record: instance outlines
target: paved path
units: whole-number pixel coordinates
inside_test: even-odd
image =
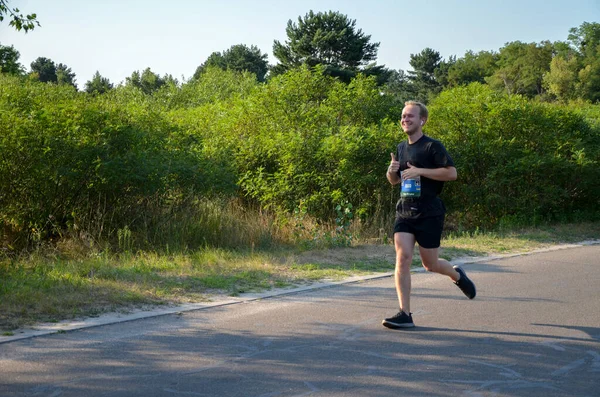
[[[471,302],[444,276],[418,272],[413,279],[413,310],[416,329],[390,330],[381,326],[381,319],[397,310],[393,280],[388,277],[242,303],[26,339],[0,344],[0,396],[249,396],[264,397],[287,396],[600,396],[600,246],[596,245],[491,261],[463,266],[478,286],[478,297]]]

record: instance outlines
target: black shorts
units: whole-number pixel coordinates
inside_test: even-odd
[[[414,219],[396,218],[394,226],[394,233],[398,233],[401,232],[413,234],[420,247],[428,249],[436,248],[440,247],[441,238],[444,222],[444,215],[440,215],[438,216]]]

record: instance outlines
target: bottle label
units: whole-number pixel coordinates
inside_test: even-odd
[[[421,182],[420,176],[415,179],[410,179],[402,180],[401,185],[401,197],[406,198],[416,198],[420,197],[421,193]]]

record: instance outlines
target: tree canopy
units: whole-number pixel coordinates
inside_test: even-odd
[[[426,102],[428,98],[439,91],[441,85],[436,78],[436,72],[440,67],[442,63],[442,57],[438,52],[430,48],[426,48],[418,54],[411,54],[409,62],[413,69],[414,70],[408,71],[408,77],[412,84],[412,90],[415,98]]]
[[[57,65],[50,59],[43,57],[39,57],[31,63],[31,67],[30,78],[44,82],[70,85],[76,88],[75,79],[75,73],[67,65],[60,63]]]
[[[58,80],[56,70],[57,72],[55,63],[51,60],[47,58],[43,57],[39,57],[31,63],[31,74],[37,78],[41,82],[49,82],[56,83]]]
[[[358,28],[356,20],[338,12],[315,12],[311,11],[295,20],[289,20],[286,28],[287,40],[282,43],[275,39],[272,52],[279,63],[268,65],[268,55],[254,45],[236,44],[226,50],[211,53],[203,63],[197,67],[190,82],[196,82],[202,78],[210,78],[210,68],[234,73],[245,72],[253,74],[259,83],[301,67],[350,83],[360,74],[375,77],[381,93],[392,97],[396,100],[417,99],[427,103],[447,89],[477,83],[485,84],[497,91],[548,101],[564,102],[574,100],[600,102],[600,22],[584,22],[579,26],[570,29],[566,41],[527,43],[518,41],[508,42],[501,49],[475,52],[468,49],[461,58],[453,54],[444,59],[437,50],[429,47],[410,55],[410,69],[394,71],[376,64],[379,42],[371,42],[371,37]],[[75,86],[75,73],[66,65],[41,56],[31,63],[29,72],[19,62],[20,55],[15,47],[0,45],[0,73],[27,76],[30,80]],[[121,84],[138,88],[148,95],[152,95],[166,85],[191,89],[187,84],[181,84],[170,75],[159,76],[148,68],[142,71],[135,71]],[[39,25],[34,14],[23,17],[16,8],[9,8],[7,0],[0,0],[0,19],[13,18],[15,28],[27,30]],[[97,72],[85,85],[85,92],[98,94],[109,90],[114,86]],[[22,21],[19,26],[15,20]]]
[[[485,77],[492,75],[496,69],[497,55],[494,51],[482,51],[475,53],[469,49],[462,58],[457,59],[455,63],[449,68],[448,75],[448,86],[454,86],[467,85],[474,82],[485,83]]]
[[[100,75],[98,70],[94,75],[91,80],[86,82],[84,90],[90,94],[102,94],[112,89],[113,89],[113,85],[108,78],[106,78]]]
[[[600,23],[595,23],[584,22],[580,27],[570,29],[570,33],[568,37],[569,42],[574,46],[577,51],[577,57],[580,61],[576,84],[576,88],[578,96],[586,100],[594,102],[600,101]]]
[[[16,75],[22,75],[24,72],[24,67],[18,61],[20,57],[20,53],[12,46],[4,46],[0,44],[0,73],[6,73]]]
[[[600,23],[592,22],[594,23],[584,22],[579,27],[571,28],[569,31],[568,39],[579,52],[583,58],[595,58],[598,54],[600,42]]]
[[[332,11],[315,13],[312,10],[303,17],[299,17],[297,23],[289,19],[286,30],[288,40],[283,44],[277,40],[274,41],[273,54],[280,62],[270,70],[276,75],[301,65],[312,67],[320,64],[326,67],[326,73],[348,82],[353,77],[360,72],[370,75],[381,75],[388,72],[385,68],[374,64],[380,43],[371,43],[371,36],[364,33],[356,27],[356,21],[341,13]]]
[[[264,82],[268,69],[268,55],[261,53],[260,49],[253,45],[249,47],[243,44],[237,44],[222,53],[220,52],[214,52],[208,57],[206,61],[197,68],[194,74],[193,78],[198,79],[203,72],[209,67],[217,67],[223,70],[230,70],[242,72],[247,71],[255,74],[258,81]]]
[[[493,75],[489,76],[486,80],[493,88],[503,89],[509,94],[521,94],[531,97],[543,94],[544,88],[542,83],[544,74],[550,70],[550,63],[552,59],[553,48],[551,43],[547,41],[540,43],[523,43],[519,41],[515,41],[507,44],[499,50],[497,65],[498,66]]]
[[[146,94],[150,94],[158,90],[167,84],[171,83],[176,85],[177,81],[173,77],[169,75],[161,76],[151,71],[152,70],[148,67],[141,73],[138,71],[134,71],[131,76],[126,78],[126,85],[139,88]]]
[[[67,84],[76,87],[75,81],[76,81],[75,77],[75,73],[72,72],[71,68],[64,64],[60,63],[56,66],[57,84]]]

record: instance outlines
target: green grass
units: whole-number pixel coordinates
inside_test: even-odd
[[[600,223],[596,222],[588,223],[562,224],[542,226],[535,228],[525,228],[496,232],[477,232],[454,234],[447,235],[443,242],[443,251],[451,259],[464,256],[479,256],[493,254],[519,253],[547,247],[552,245],[573,243],[588,240],[600,240]]]
[[[0,259],[0,330],[7,336],[15,329],[41,322],[55,322],[67,319],[97,316],[107,312],[125,312],[152,306],[207,301],[217,294],[238,295],[244,293],[287,287],[323,280],[338,280],[351,276],[393,271],[394,255],[391,244],[363,245],[359,243],[352,247],[337,248],[315,251],[302,251],[294,248],[239,252],[222,249],[205,249],[174,254],[163,254],[148,252],[113,254],[102,252],[75,258],[38,253],[16,258]],[[442,242],[441,257],[451,260],[463,257],[525,252],[561,243],[569,243],[600,238],[600,223],[582,223],[500,232],[478,232],[449,234]],[[419,266],[419,260],[416,254],[413,265]]]

